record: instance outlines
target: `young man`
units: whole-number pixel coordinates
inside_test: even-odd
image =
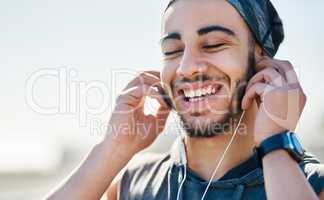
[[[292,65],[288,62],[279,60],[273,58],[284,36],[281,21],[271,3],[267,0],[172,0],[166,9],[163,19],[161,46],[163,54],[163,69],[161,73],[153,71],[144,72],[129,83],[117,99],[115,109],[111,116],[109,133],[103,141],[94,147],[85,161],[66,183],[50,196],[49,199],[100,199],[103,195],[109,199],[174,199],[280,199],[324,199],[324,167],[316,159],[304,152],[293,133],[305,104],[306,99]],[[135,154],[149,146],[163,129],[171,108],[179,115],[186,135],[176,142],[169,153],[157,156],[141,156],[130,161]],[[143,115],[143,100],[145,96],[151,96],[157,99],[161,105],[156,115]],[[163,89],[168,94],[169,100],[163,99],[161,93]]]

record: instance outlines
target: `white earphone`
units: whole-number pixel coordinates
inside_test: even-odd
[[[225,156],[233,142],[237,134],[238,127],[239,127],[243,118],[245,114],[245,110],[243,110],[237,126],[229,142],[222,155],[220,160],[217,165],[212,175],[209,180],[208,184],[205,190],[201,199],[202,200],[206,199],[205,198],[212,181],[215,175],[222,163],[225,157]],[[184,168],[184,176],[180,184],[177,195],[177,200],[179,200],[180,196],[180,193],[186,179],[187,174],[186,165],[187,164],[186,159],[183,160]],[[185,150],[183,146],[180,150],[180,155],[185,155]]]

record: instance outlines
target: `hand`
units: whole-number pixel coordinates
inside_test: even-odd
[[[108,134],[106,139],[109,144],[122,149],[128,153],[134,154],[150,145],[163,130],[170,111],[169,108],[164,101],[159,91],[161,91],[162,87],[160,79],[160,73],[156,71],[147,71],[142,73],[128,84],[116,100],[116,105],[109,121],[108,128]],[[147,95],[161,103],[156,115],[144,115],[144,102]]]
[[[256,144],[258,145],[265,139],[280,132],[287,130],[294,131],[295,129],[306,102],[306,97],[300,85],[295,71],[292,65],[287,61],[276,60],[268,57],[263,57],[257,64],[257,73],[248,83],[245,96],[243,97],[242,108],[245,109],[250,108],[255,98],[258,105],[258,111],[256,115],[255,128],[254,126],[255,140]]]

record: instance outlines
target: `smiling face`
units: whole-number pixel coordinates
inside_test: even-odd
[[[175,106],[175,110],[179,115],[188,134],[192,136],[212,136],[217,133],[224,132],[224,126],[240,109],[240,100],[242,96],[245,84],[250,75],[250,69],[254,67],[254,45],[250,31],[246,24],[235,8],[224,0],[178,0],[169,7],[165,13],[163,20],[161,46],[163,54],[163,59],[162,82],[169,86],[168,93]]]

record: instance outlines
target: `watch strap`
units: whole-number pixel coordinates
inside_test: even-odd
[[[255,149],[257,153],[260,164],[262,164],[262,160],[265,155],[275,150],[280,149],[286,150],[292,158],[298,162],[302,161],[303,155],[303,150],[301,149],[296,149],[296,145],[298,145],[301,147],[299,143],[295,144],[297,139],[292,137],[296,137],[293,132],[288,131],[284,131],[280,133],[279,133],[268,138],[261,142],[261,144]]]

